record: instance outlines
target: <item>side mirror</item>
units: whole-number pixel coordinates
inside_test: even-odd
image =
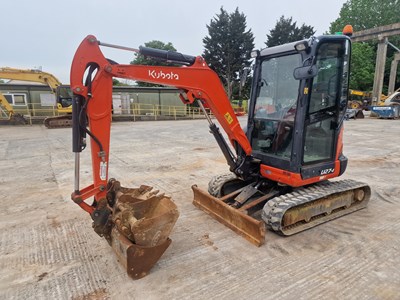
[[[312,65],[311,67],[309,66],[299,67],[295,69],[294,70],[293,75],[296,80],[308,79],[311,78],[315,77],[318,73],[318,69],[316,65]]]

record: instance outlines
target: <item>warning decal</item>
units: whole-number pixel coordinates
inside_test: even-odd
[[[231,124],[233,121],[233,119],[229,112],[227,112],[224,116],[228,123],[229,124]]]

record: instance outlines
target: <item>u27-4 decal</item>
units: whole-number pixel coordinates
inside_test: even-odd
[[[335,169],[333,168],[329,168],[321,170],[320,175],[325,175],[329,174],[334,173]]]

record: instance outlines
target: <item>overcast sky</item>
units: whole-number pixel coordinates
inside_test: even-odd
[[[1,27],[0,67],[11,67],[29,69],[37,67],[56,76],[65,84],[69,83],[69,75],[70,65],[77,46],[89,34],[95,35],[99,41],[135,48],[151,40],[159,40],[166,43],[171,42],[178,51],[195,56],[203,54],[202,39],[208,34],[206,26],[219,11],[221,6],[230,13],[237,7],[247,16],[247,24],[255,36],[255,48],[265,48],[266,34],[275,27],[277,20],[283,15],[287,18],[292,17],[299,27],[303,23],[314,27],[318,34],[322,34],[328,30],[331,23],[338,17],[345,0],[274,0],[252,1],[204,0],[200,1],[182,0],[149,0],[145,1],[121,0],[1,0],[1,13],[0,23]],[[104,50],[105,56],[122,64],[128,64],[133,58],[133,53],[116,50]]]

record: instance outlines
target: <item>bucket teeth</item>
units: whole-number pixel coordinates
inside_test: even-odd
[[[161,257],[171,243],[171,239],[167,238],[164,242],[152,247],[141,246],[133,243],[128,239],[117,229],[113,228],[111,235],[111,244],[120,262],[127,271],[128,276],[136,280],[146,276]]]

